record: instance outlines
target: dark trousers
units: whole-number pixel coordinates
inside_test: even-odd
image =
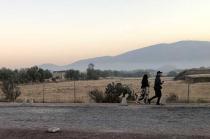
[[[155,96],[154,96],[148,100],[150,101],[156,98],[157,98],[157,103],[155,104],[160,104],[160,100],[162,95],[161,89],[155,89]]]

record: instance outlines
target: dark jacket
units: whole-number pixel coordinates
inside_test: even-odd
[[[160,76],[156,76],[154,87],[155,90],[161,90],[162,88],[162,82],[160,78]]]

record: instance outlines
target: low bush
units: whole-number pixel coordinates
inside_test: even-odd
[[[131,96],[132,92],[130,88],[126,85],[122,85],[121,83],[116,83],[116,85],[113,81],[112,83],[108,84],[105,91],[106,97],[106,101],[110,103],[119,103],[121,100],[119,96],[120,96],[122,95],[124,98],[125,94],[129,94],[129,98]]]
[[[89,94],[90,98],[96,102],[97,103],[101,103],[105,102],[105,98],[106,99],[103,92],[98,90],[99,89],[95,89],[89,92]]]
[[[179,99],[177,95],[173,93],[171,94],[166,98],[166,102],[169,103],[177,102]]]
[[[132,97],[132,91],[127,85],[123,85],[120,83],[110,83],[110,85],[109,83],[105,89],[105,93],[103,93],[103,92],[96,89],[89,92],[89,94],[90,98],[94,100],[97,103],[119,103],[121,100],[120,96],[125,96],[125,94],[129,94],[129,98],[127,99],[131,100],[135,97]]]

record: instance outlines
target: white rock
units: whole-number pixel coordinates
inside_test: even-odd
[[[56,133],[60,131],[61,129],[57,127],[51,127],[53,128],[49,128],[48,131],[50,133]]]

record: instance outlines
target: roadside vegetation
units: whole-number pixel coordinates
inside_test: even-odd
[[[97,89],[95,89],[89,92],[89,94],[90,98],[96,102],[97,103],[119,103],[121,101],[121,97],[124,97],[127,93],[129,96],[128,100],[134,100],[134,97],[133,92],[130,87],[129,87],[126,85],[124,85],[120,83],[116,83],[112,82],[113,83],[110,83],[106,86],[105,91],[106,92],[101,91]]]
[[[52,74],[50,71],[41,69],[36,66],[34,66],[34,67],[17,70],[13,70],[5,68],[0,69],[0,79],[2,86],[1,84],[1,89],[5,97],[4,100],[6,101],[10,101],[14,102],[21,94],[21,92],[18,86],[16,85],[28,83],[43,82],[47,79],[48,79],[52,78]]]

